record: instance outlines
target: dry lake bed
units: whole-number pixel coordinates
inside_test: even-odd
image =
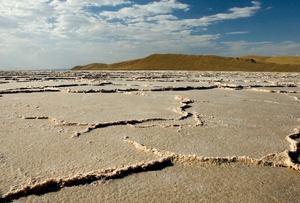
[[[215,72],[149,71],[0,71],[0,202],[300,202],[300,73]]]

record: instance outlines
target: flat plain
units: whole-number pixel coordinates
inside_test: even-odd
[[[300,184],[300,73],[272,72],[227,72],[205,71],[11,71],[0,71],[0,201],[5,202],[184,202],[299,202]]]

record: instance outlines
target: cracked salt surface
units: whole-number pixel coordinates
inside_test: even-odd
[[[169,201],[174,202],[271,202],[297,202],[300,189],[299,145],[300,137],[300,104],[298,99],[300,79],[299,74],[291,73],[203,72],[134,71],[130,72],[123,71],[55,72],[1,72],[0,76],[0,145],[0,185],[1,201],[31,202],[56,201],[73,202],[79,200],[83,202],[138,202],[142,201],[153,202]]]

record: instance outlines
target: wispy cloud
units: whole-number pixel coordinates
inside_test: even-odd
[[[268,6],[270,7],[265,8],[265,10],[269,10],[273,9],[273,6]]]
[[[120,0],[96,0],[82,1],[78,0],[66,1],[55,0],[49,1],[41,1],[29,0],[25,2],[21,2],[16,0],[4,0],[0,3],[1,13],[1,17],[3,21],[8,23],[1,24],[2,32],[13,34],[20,34],[24,36],[48,34],[51,37],[63,37],[70,38],[74,37],[81,38],[101,38],[105,37],[110,38],[115,35],[126,37],[134,35],[139,36],[157,30],[159,32],[166,31],[170,32],[187,29],[191,29],[194,27],[205,27],[209,25],[220,21],[252,16],[256,11],[260,9],[260,4],[255,1],[252,2],[253,6],[241,8],[236,7],[229,9],[227,13],[221,13],[196,19],[179,19],[172,13],[176,10],[189,11],[189,5],[180,3],[175,0],[164,0],[151,2],[143,5],[138,4],[134,4],[130,1]],[[107,11],[103,10],[97,13],[94,13],[84,8],[90,7],[115,6],[118,5],[124,5],[124,7],[116,11]]]
[[[238,56],[250,54],[265,55],[295,55],[300,48],[300,43],[299,43],[292,41],[286,41],[278,43],[277,43],[270,41],[253,42],[245,41],[230,41],[226,42],[220,42],[225,46],[224,48],[225,52],[221,53],[224,55],[233,56]]]
[[[226,32],[226,35],[236,35],[243,34],[247,34],[250,32],[248,31],[238,31],[234,32]]]
[[[251,17],[262,7],[258,1],[252,1],[252,5],[244,7],[234,7],[224,12],[198,18],[179,18],[174,11],[189,12],[190,5],[174,0],[166,0],[154,1],[144,4],[138,4],[133,1],[123,0],[68,0],[64,1],[58,0],[29,0],[25,1],[13,0],[1,0],[0,5],[0,41],[4,44],[0,49],[0,58],[4,65],[10,68],[17,66],[16,61],[25,64],[32,64],[36,70],[41,66],[48,68],[55,66],[66,66],[70,67],[77,64],[88,63],[99,60],[103,62],[112,62],[132,58],[141,57],[156,52],[184,52],[195,47],[216,47],[216,42],[220,37],[219,33],[208,34],[206,30],[208,26],[228,20]],[[239,32],[228,34],[247,34]]]
[[[143,5],[135,4],[129,7],[124,7],[117,11],[104,11],[100,13],[100,16],[105,18],[109,20],[116,19],[120,19],[124,21],[128,19],[136,18],[159,15],[170,13],[172,13],[174,9],[175,10],[182,10],[187,11],[189,10],[189,6],[187,4],[183,4],[178,2],[174,0],[162,0],[164,1],[153,2]]]

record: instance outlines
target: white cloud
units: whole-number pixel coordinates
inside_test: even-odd
[[[299,51],[300,47],[300,43],[295,42],[291,41],[286,41],[278,43],[275,43],[271,41],[253,42],[242,41],[238,41],[234,42],[230,41],[231,42],[222,42],[222,44],[226,46],[223,48],[227,51],[220,54],[224,55],[233,56],[238,56],[251,54],[262,55],[295,55],[296,52]]]
[[[224,34],[229,35],[234,35],[243,34],[247,34],[250,32],[248,31],[237,31],[235,32],[227,32]]]
[[[133,18],[151,16],[170,13],[174,10],[177,9],[188,11],[189,9],[189,5],[180,3],[175,0],[162,0],[160,1],[155,1],[148,4],[142,5],[135,4],[130,7],[126,7],[121,9],[117,11],[105,11],[100,14],[100,16],[105,17],[110,20],[115,19],[120,19],[126,21],[127,18]]]
[[[203,27],[203,29],[210,24],[218,21],[251,16],[260,8],[258,2],[253,2],[252,7],[236,8],[229,9],[229,13],[221,13],[196,19],[179,19],[172,14],[174,10],[181,10],[185,11],[189,10],[189,5],[180,3],[175,0],[164,0],[151,2],[143,5],[133,4],[129,1],[121,0],[91,0],[87,1],[75,0],[68,0],[64,2],[57,0],[47,1],[29,0],[25,2],[21,2],[16,0],[3,0],[0,4],[2,13],[0,15],[4,22],[10,22],[1,24],[2,31],[10,34],[14,33],[23,35],[25,37],[29,37],[46,34],[54,38],[59,37],[80,40],[80,38],[109,38],[112,36],[123,36],[142,35],[157,30],[160,32],[171,32],[189,29],[190,30],[195,27]],[[128,5],[116,11],[100,11],[98,14],[84,9],[89,6],[95,6],[100,7],[106,5],[114,6],[121,4]]]
[[[249,17],[255,14],[261,7],[260,8],[260,3],[256,1],[252,1],[253,6],[240,8],[238,7],[230,8],[228,13],[221,13],[209,16],[205,16],[199,19],[203,24],[203,25],[207,25],[214,22],[219,21],[233,19]]]
[[[107,63],[145,56],[152,53],[161,52],[186,52],[194,48],[206,48],[216,46],[216,41],[221,36],[217,33],[213,34],[201,33],[211,24],[233,19],[249,17],[255,14],[260,8],[260,2],[253,1],[251,6],[241,8],[235,7],[230,9],[226,12],[198,18],[192,18],[180,19],[173,11],[189,12],[190,6],[175,0],[159,0],[144,4],[138,4],[133,1],[123,0],[29,0],[25,1],[15,0],[1,0],[0,5],[0,40],[1,44],[0,53],[1,66],[7,69],[22,68],[38,69],[43,68],[57,68],[70,67],[80,64],[89,63],[98,61]],[[121,6],[121,8],[115,11],[102,10],[103,6]],[[93,8],[98,12],[92,12]],[[197,29],[197,34],[193,33]],[[234,34],[244,34],[240,32]],[[27,64],[27,67],[22,66]]]

